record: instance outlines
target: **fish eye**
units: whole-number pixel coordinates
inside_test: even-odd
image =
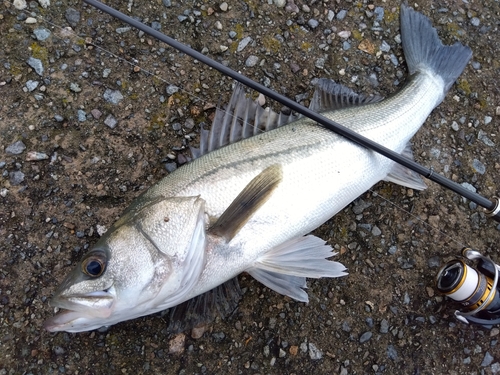
[[[102,275],[106,268],[106,259],[102,253],[98,255],[94,254],[83,260],[82,265],[82,271],[87,275],[94,278],[98,277]]]

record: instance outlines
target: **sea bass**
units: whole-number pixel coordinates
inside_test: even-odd
[[[345,267],[329,258],[336,254],[323,240],[309,234],[380,180],[386,180],[417,189],[425,188],[423,181],[390,160],[337,135],[306,118],[288,118],[263,109],[246,97],[243,89],[237,86],[226,112],[217,112],[210,134],[202,130],[200,149],[193,152],[194,160],[171,173],[135,200],[122,216],[100,239],[65,279],[51,300],[51,305],[63,309],[45,323],[46,330],[76,332],[91,330],[167,309],[172,311],[172,330],[181,330],[206,319],[214,310],[223,315],[233,309],[240,296],[236,276],[245,271],[271,289],[300,301],[307,301],[306,278],[336,277],[346,275]],[[407,144],[461,73],[471,57],[471,50],[463,45],[444,46],[427,18],[403,4],[401,8],[401,38],[410,76],[405,87],[388,99],[360,95],[327,79],[320,79],[311,106],[315,111],[398,153],[410,154]],[[258,133],[259,126],[268,131]]]

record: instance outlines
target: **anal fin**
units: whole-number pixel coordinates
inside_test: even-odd
[[[413,189],[418,190],[423,190],[427,188],[427,186],[420,175],[416,172],[409,169],[399,164],[395,163],[389,173],[386,177],[385,180]],[[409,159],[413,160],[413,155],[412,148],[410,143],[408,143],[403,151],[401,155]]]
[[[263,284],[279,293],[303,302],[308,302],[307,293],[303,290],[305,287],[305,278],[338,277],[347,275],[345,267],[340,263],[326,259],[336,254],[331,247],[318,237],[308,235],[308,236],[296,238],[286,242],[272,249],[254,263],[253,267],[245,270],[251,275]]]

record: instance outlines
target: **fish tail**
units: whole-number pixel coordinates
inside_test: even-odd
[[[462,72],[472,56],[472,51],[467,47],[457,42],[450,46],[443,45],[429,19],[423,15],[415,11],[403,3],[401,6],[401,35],[404,53],[410,74],[432,70],[433,73],[441,77],[444,83],[444,93],[446,93]]]

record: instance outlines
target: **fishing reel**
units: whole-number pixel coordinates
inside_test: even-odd
[[[462,306],[464,311],[455,311],[455,317],[462,322],[467,324],[471,323],[489,326],[500,324],[500,291],[498,282],[499,276],[500,266],[496,264],[489,258],[484,256],[474,249],[468,248],[464,248],[462,253],[465,260],[476,261],[476,266],[469,266],[463,259],[455,259],[445,264],[438,272],[435,282],[438,291],[456,301]]]

